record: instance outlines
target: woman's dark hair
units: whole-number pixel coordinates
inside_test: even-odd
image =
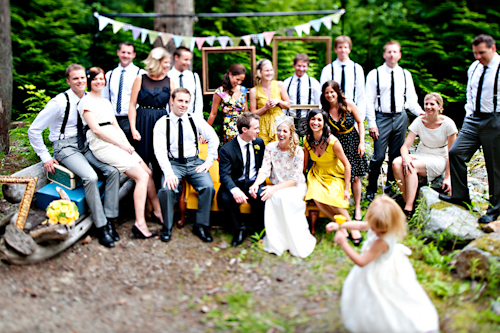
[[[329,141],[327,141],[331,133],[330,129],[328,125],[328,114],[324,111],[320,109],[311,109],[307,118],[307,126],[306,139],[309,144],[309,150],[311,150],[311,142],[314,141],[314,138],[312,130],[310,126],[310,122],[312,118],[316,116],[317,114],[321,114],[323,118],[324,123],[323,130],[320,140],[319,146],[320,148],[324,146]]]
[[[102,68],[96,67],[91,67],[87,72],[87,86],[91,91],[91,82],[98,74],[102,73],[104,76],[105,84],[107,84],[107,79],[106,81],[105,73]]]
[[[227,92],[231,97],[233,94],[232,87],[229,74],[233,76],[244,74],[246,75],[246,69],[243,65],[239,64],[234,64],[229,67],[228,71],[224,74],[222,81],[222,86],[225,92]]]
[[[330,105],[325,96],[325,92],[327,88],[327,87],[331,87],[337,94],[338,98],[337,96],[339,107],[339,112],[342,118],[344,114],[343,113],[348,112],[346,100],[344,94],[340,88],[339,84],[335,81],[334,80],[330,80],[326,82],[325,82],[322,87],[322,93],[320,99],[321,105],[323,110],[328,114],[330,109]]]

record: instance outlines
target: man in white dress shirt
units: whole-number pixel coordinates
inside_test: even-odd
[[[299,53],[294,57],[293,65],[296,74],[284,80],[284,84],[287,89],[291,105],[315,104],[319,105],[320,101],[321,89],[319,82],[314,78],[308,76],[307,72],[310,62],[308,55],[304,53]],[[308,110],[296,110],[290,109],[287,114],[296,118],[294,122],[297,129],[297,134],[301,137],[305,136],[307,128],[307,122]]]
[[[385,63],[368,74],[366,85],[366,116],[369,128],[369,133],[374,141],[374,153],[370,161],[369,174],[369,182],[366,192],[366,197],[371,203],[376,192],[381,167],[385,157],[387,147],[389,146],[389,157],[387,179],[384,191],[391,193],[391,182],[395,181],[392,169],[392,161],[400,155],[400,149],[405,140],[408,122],[406,108],[418,117],[424,112],[419,104],[411,74],[410,72],[400,67],[398,63],[402,56],[400,43],[396,41],[390,41],[385,44],[383,56]]]
[[[196,215],[196,221],[192,232],[205,242],[212,242],[209,228],[210,209],[215,192],[213,182],[208,171],[217,157],[217,151],[219,144],[219,140],[213,128],[203,119],[193,116],[187,112],[190,101],[190,92],[185,88],[176,88],[172,94],[173,103],[171,112],[168,116],[164,116],[158,120],[154,128],[153,144],[156,157],[163,172],[162,187],[158,194],[162,210],[164,226],[160,234],[160,239],[165,242],[170,241],[173,222],[173,209],[177,195],[180,191],[179,184],[182,178],[186,179],[198,193],[198,209]],[[208,149],[206,162],[198,157],[198,138],[200,134],[208,141]]]
[[[136,56],[134,45],[128,42],[122,42],[118,48],[117,53],[120,63],[116,68],[106,73],[106,79],[107,83],[105,87],[102,91],[102,97],[110,101],[115,111],[115,116],[119,125],[126,135],[129,142],[132,143],[132,138],[128,116],[129,105],[132,86],[137,76],[146,73],[146,71],[134,65],[132,61]]]
[[[174,66],[167,74],[169,78],[173,81],[176,87],[183,87],[187,89],[191,96],[188,112],[193,114],[197,117],[203,118],[203,98],[200,80],[198,74],[191,71],[189,69],[192,59],[192,52],[185,47],[180,46],[174,53]]]
[[[473,53],[476,60],[468,69],[467,100],[465,107],[466,115],[461,129],[456,140],[450,150],[449,155],[452,189],[451,187],[451,196],[440,195],[440,199],[461,205],[470,204],[469,192],[467,182],[467,168],[466,163],[470,161],[474,153],[482,146],[488,175],[490,205],[485,214],[479,219],[478,223],[489,223],[496,220],[500,214],[500,109],[498,105],[498,98],[500,63],[500,57],[497,52],[495,40],[490,35],[479,35],[472,42]]]
[[[338,83],[346,98],[354,102],[357,106],[360,114],[363,120],[365,119],[366,102],[365,101],[365,80],[363,68],[358,64],[354,62],[349,58],[352,48],[352,42],[349,36],[338,36],[334,41],[334,51],[338,57],[330,64],[325,66],[322,71],[320,78],[320,82],[321,88],[328,80],[333,80]]]
[[[119,173],[117,169],[101,162],[96,159],[86,144],[83,134],[83,129],[77,109],[77,104],[84,95],[87,84],[87,79],[84,67],[78,64],[71,64],[66,70],[67,83],[71,88],[58,95],[49,101],[45,107],[38,115],[28,130],[28,134],[31,145],[42,161],[47,172],[55,173],[54,165],[61,163],[83,180],[86,201],[97,229],[97,234],[100,244],[107,247],[114,247],[114,242],[120,238],[107,218],[117,218],[119,211]],[[98,187],[98,177],[92,166],[100,170],[106,178],[104,205],[102,204]],[[49,138],[53,143],[54,157],[51,157],[49,152],[43,141],[42,133],[48,126],[50,131]],[[79,125],[82,131],[77,130]]]

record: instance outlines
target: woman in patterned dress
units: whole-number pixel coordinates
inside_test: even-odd
[[[238,134],[236,123],[238,116],[244,112],[248,111],[247,98],[247,88],[241,85],[245,78],[246,74],[246,68],[240,64],[234,64],[229,67],[228,71],[224,74],[221,87],[217,88],[213,97],[211,113],[207,121],[209,125],[212,125],[215,119],[220,105],[224,114],[223,135],[224,143],[228,142]]]

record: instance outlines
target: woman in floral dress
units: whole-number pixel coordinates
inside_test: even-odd
[[[241,85],[246,75],[246,68],[240,64],[234,64],[229,67],[227,72],[223,77],[222,86],[216,89],[213,99],[211,113],[208,119],[208,124],[212,125],[216,117],[220,105],[222,110],[224,113],[224,122],[223,129],[224,133],[223,138],[225,143],[229,142],[234,137],[238,134],[236,123],[236,121],[239,115],[248,110],[247,99],[247,88]]]

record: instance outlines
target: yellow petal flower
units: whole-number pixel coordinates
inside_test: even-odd
[[[50,225],[54,225],[58,223],[56,219],[54,219],[50,218],[48,221],[48,222]]]
[[[62,224],[66,224],[68,223],[68,219],[64,217],[60,217],[59,219],[59,223]]]

